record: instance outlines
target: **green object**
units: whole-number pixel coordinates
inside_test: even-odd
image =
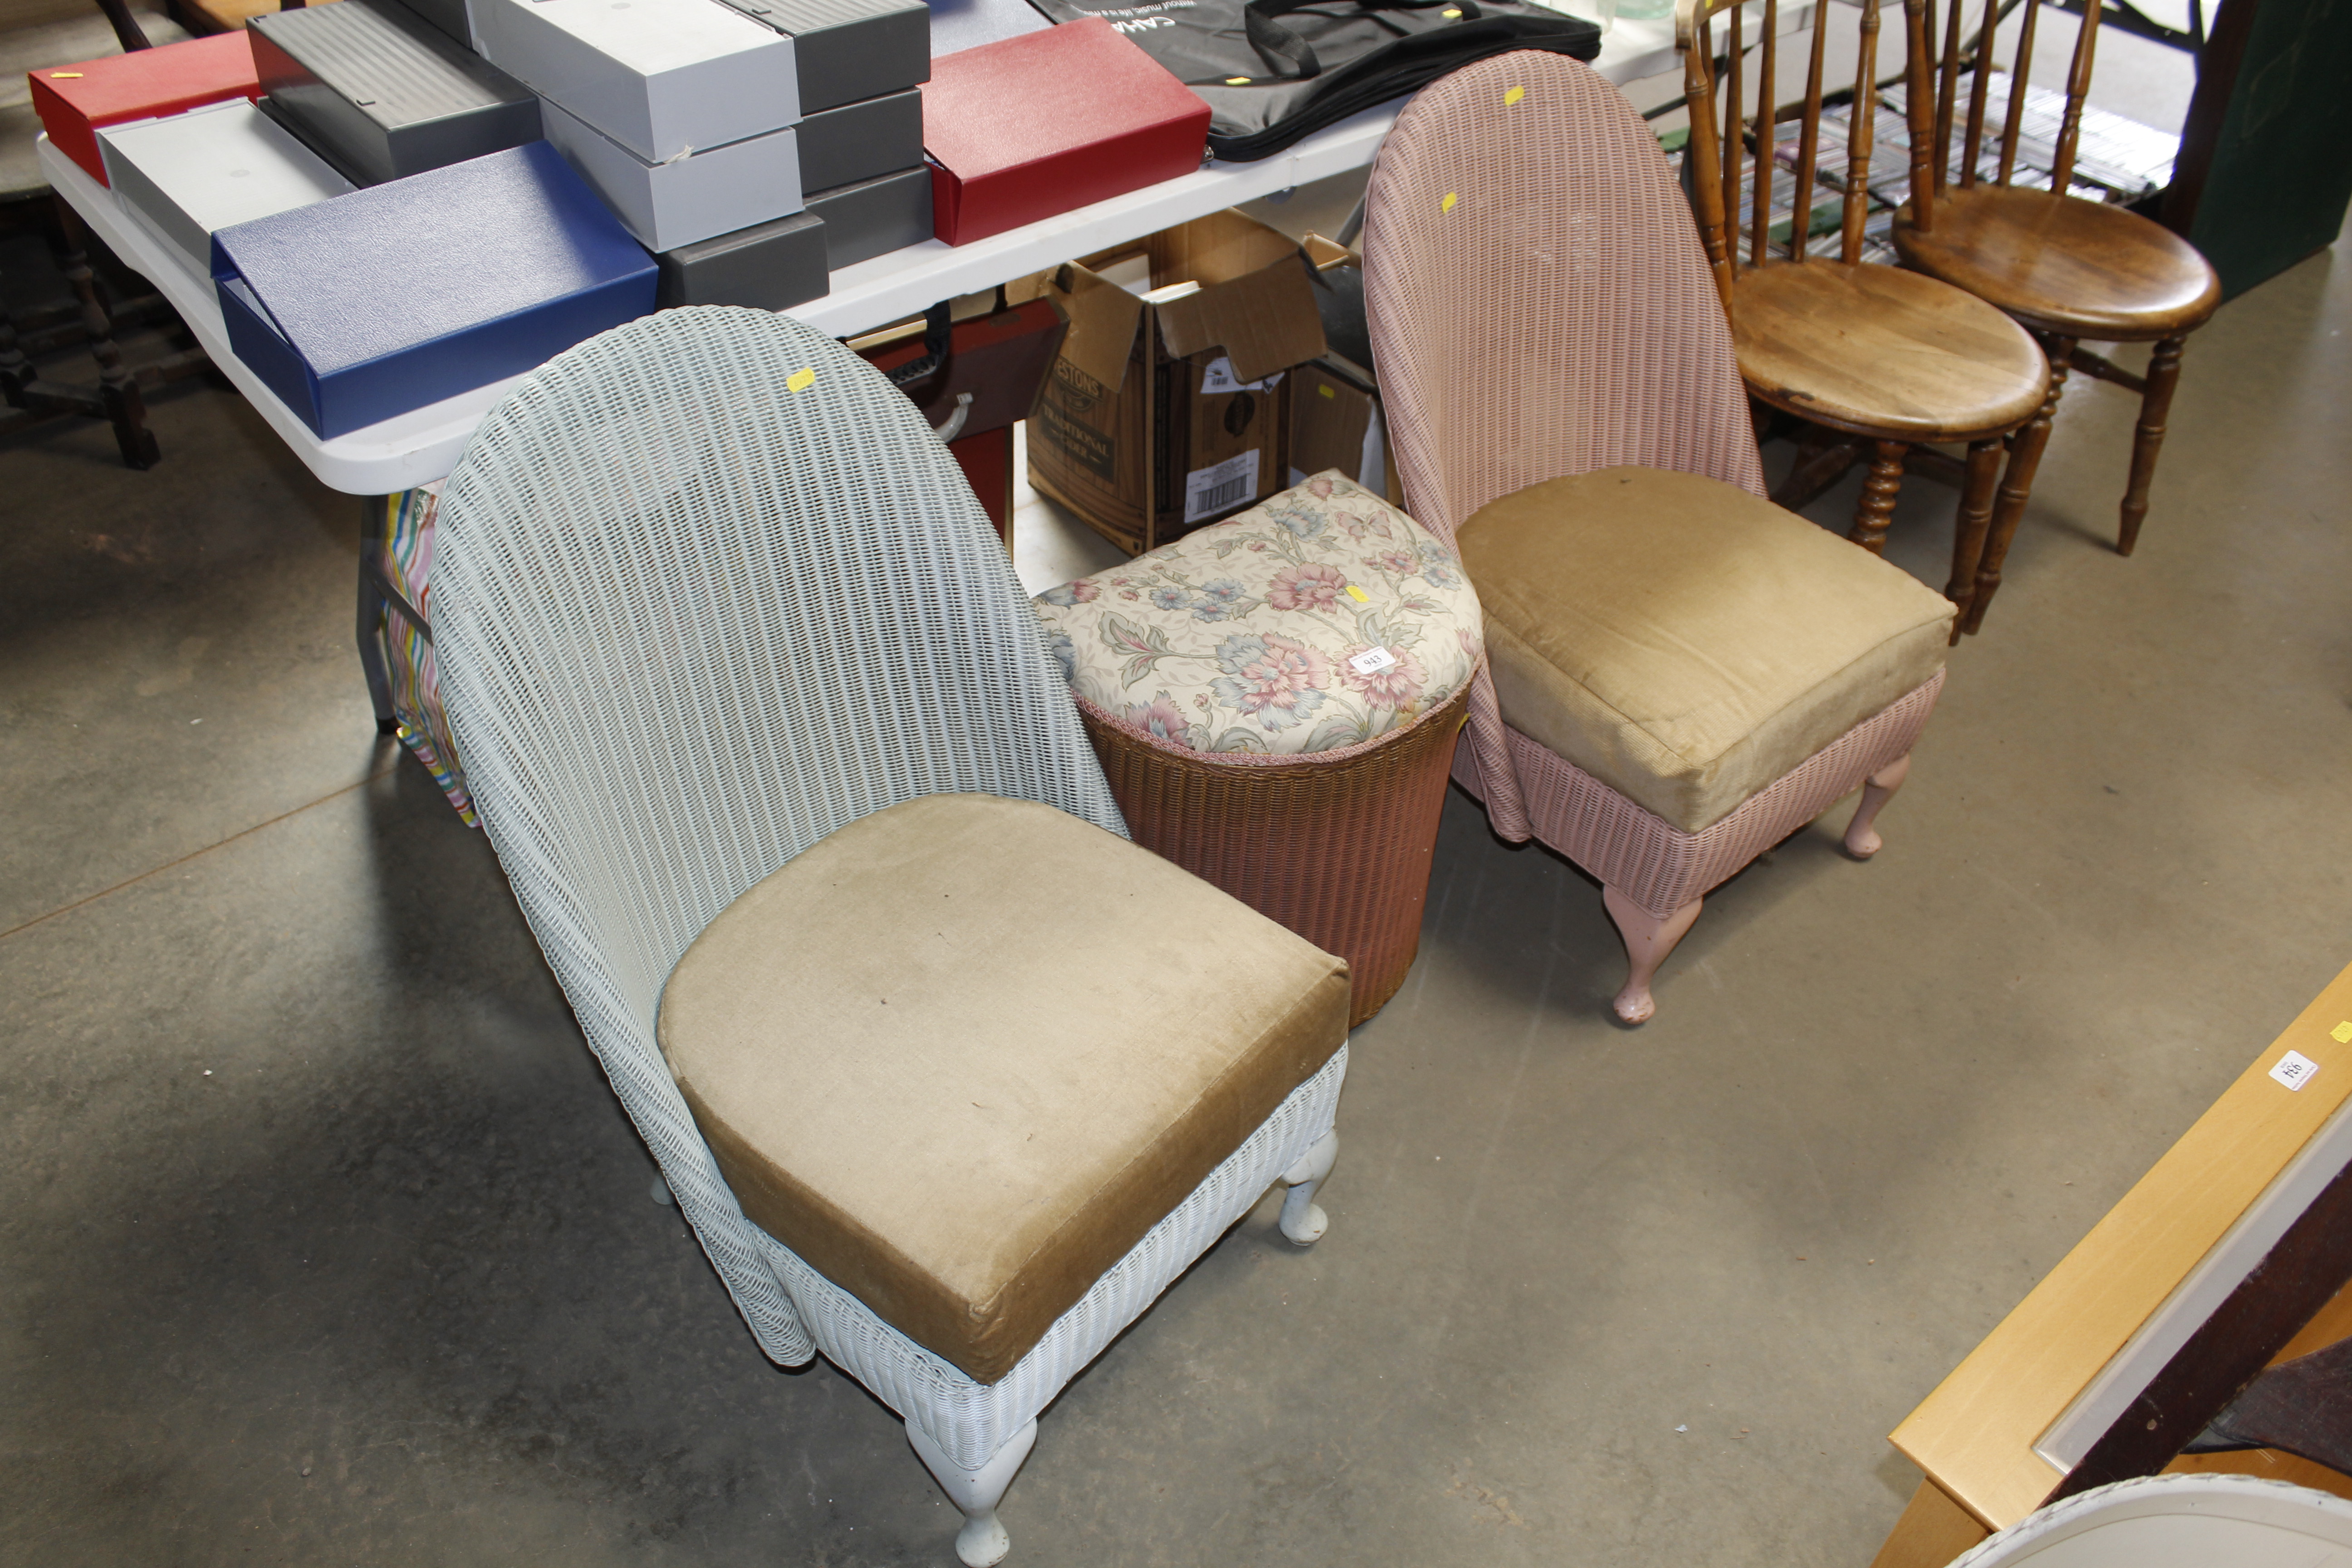
[[[2161,210],[2162,221],[2197,247],[2216,268],[2226,299],[2241,293],[2335,242],[2352,196],[2352,5],[2344,0],[2226,0],[2204,52],[2173,181]]]

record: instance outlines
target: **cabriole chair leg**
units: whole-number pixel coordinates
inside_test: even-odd
[[[1285,1172],[1282,1180],[1288,1184],[1278,1224],[1282,1235],[1301,1247],[1313,1245],[1328,1229],[1328,1215],[1311,1200],[1334,1164],[1338,1145],[1336,1130],[1327,1132]]]
[[[1615,887],[1603,884],[1604,906],[1619,931],[1629,960],[1628,980],[1613,1002],[1615,1014],[1627,1024],[1645,1023],[1656,1012],[1650,984],[1660,965],[1685,936],[1699,914],[1704,900],[1696,899],[1664,917],[1651,913]]]
[[[1847,852],[1858,859],[1871,858],[1884,845],[1874,825],[1879,813],[1906,779],[1911,759],[1907,753],[1870,775],[1864,785],[1863,796],[1844,835],[1843,843]]]
[[[1038,1426],[1034,1418],[979,1468],[968,1471],[956,1464],[912,1421],[905,1427],[912,1448],[966,1519],[955,1541],[957,1556],[969,1568],[988,1568],[1001,1562],[1009,1551],[1009,1536],[996,1515],[996,1508],[1035,1441]]]

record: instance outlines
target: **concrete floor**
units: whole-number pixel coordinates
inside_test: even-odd
[[[1592,884],[1545,850],[1500,845],[1459,795],[1448,805],[1419,968],[1356,1042],[1328,1239],[1297,1254],[1260,1208],[1062,1397],[1004,1507],[1018,1563],[1817,1564],[1862,1568],[1917,1479],[1883,1437],[2352,954],[2352,278],[2324,255],[2227,308],[2193,342],[2145,542],[2129,562],[2108,549],[2134,407],[2118,391],[2077,381],[1986,633],[1961,648],[1876,862],[1844,860],[1832,815],[1720,890],[1662,978],[1658,1020],[1629,1033],[1607,1016],[1622,960]],[[952,1516],[884,1407],[827,1365],[783,1373],[765,1363],[675,1212],[647,1201],[650,1163],[604,1086],[479,836],[457,822],[420,768],[377,743],[350,640],[355,508],[315,485],[236,397],[194,384],[157,399],[163,466],[129,474],[96,426],[0,443],[0,1562],[13,1563],[949,1563]],[[1939,585],[1953,500],[1918,482],[1898,513],[1894,558]],[[1842,528],[1852,483],[1814,510]]]

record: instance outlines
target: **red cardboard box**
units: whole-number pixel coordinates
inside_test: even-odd
[[[1090,17],[940,57],[924,90],[925,149],[940,170],[933,182],[936,237],[951,245],[963,244],[1194,171],[1202,162],[1210,106],[1100,17]]]
[[[39,68],[27,73],[34,103],[51,142],[101,184],[108,183],[95,135],[96,129],[130,121],[173,113],[239,97],[255,100],[262,94],[247,33],[237,30],[82,63]]]

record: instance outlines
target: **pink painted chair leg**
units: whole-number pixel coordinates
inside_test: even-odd
[[[1861,802],[1844,835],[1843,843],[1849,853],[1858,859],[1866,859],[1875,855],[1884,844],[1874,825],[1879,813],[1906,779],[1911,759],[1906,753],[1868,777]]]
[[[1650,984],[1660,965],[1687,932],[1702,910],[1703,900],[1694,900],[1663,918],[1650,912],[1612,886],[1603,885],[1604,906],[1619,931],[1630,962],[1627,981],[1613,1003],[1616,1015],[1627,1024],[1643,1024],[1656,1012]]]

